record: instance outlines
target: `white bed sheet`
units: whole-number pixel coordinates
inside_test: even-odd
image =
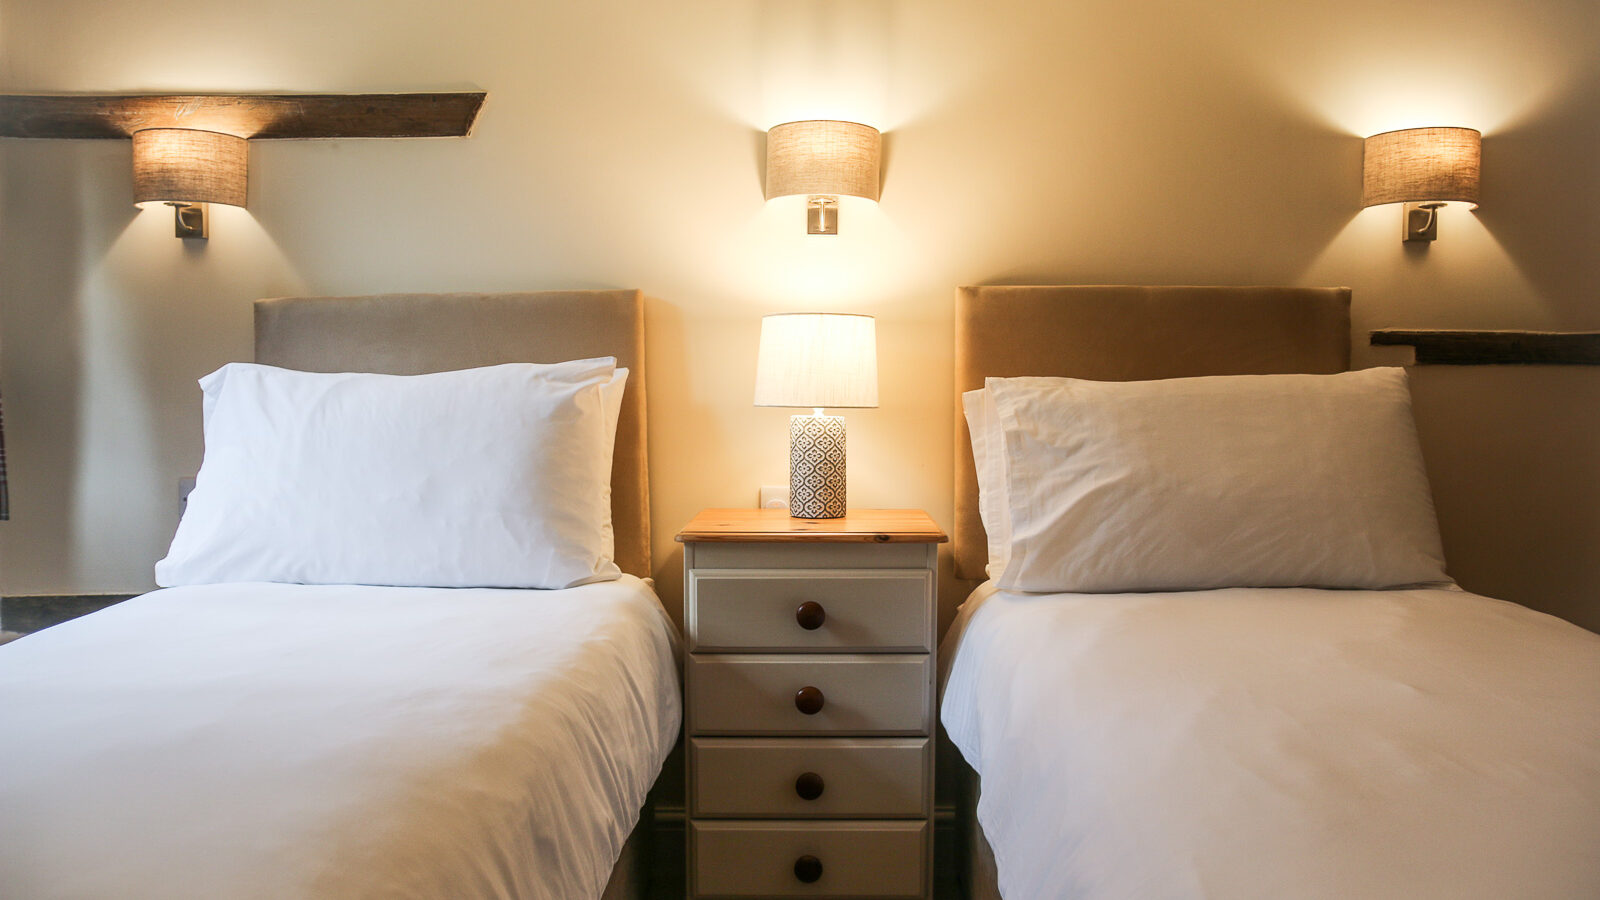
[[[577,898],[598,896],[680,726],[675,632],[648,585],[626,575],[622,580],[557,591],[242,584],[172,587],[0,647],[0,895],[10,900],[41,898]]]
[[[941,655],[953,653],[942,701],[942,724],[982,780],[977,816],[995,852],[1002,894],[1008,898],[1600,898],[1600,636],[1549,616],[1454,589],[1360,591],[1234,589],[1142,595],[1008,594],[985,584],[965,605]]]

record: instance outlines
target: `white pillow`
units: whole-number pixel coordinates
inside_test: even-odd
[[[206,455],[169,553],[155,568],[161,586],[250,581],[426,586],[559,588],[620,577],[605,546],[614,414],[607,414],[624,374],[610,357],[553,364],[512,364],[418,376],[307,373],[253,364],[231,363],[204,379]]]
[[[991,392],[982,389],[962,393],[963,410],[968,425],[979,491],[979,514],[986,533],[988,550],[986,573],[990,579],[997,579],[1005,567],[1008,556],[1011,531],[1009,513],[1006,503],[1006,480],[1005,457],[1001,444],[1002,438]]]
[[[1267,587],[1381,588],[1448,581],[1430,492],[1414,424],[1405,370],[1385,367],[1338,374],[1213,377],[1115,383],[1056,378],[989,379],[985,384],[994,404],[1010,533],[1003,566],[996,580],[1002,589],[1031,592],[1133,592],[1246,586]]]
[[[612,489],[611,476],[613,471],[616,437],[629,369],[620,367],[615,370],[612,378],[601,386],[601,397],[603,409],[605,433],[603,455],[603,464],[606,476],[602,490],[603,520],[601,526],[602,554],[607,561],[615,559],[615,532],[612,514]]]
[[[610,380],[601,386],[601,395],[605,420],[605,435],[603,455],[603,466],[608,473],[612,472],[616,436],[629,370],[624,367],[617,367]],[[608,476],[603,489],[604,515],[601,526],[602,552],[605,559],[612,560],[615,556],[615,531],[612,516],[612,484]],[[203,428],[208,429],[215,403],[226,380],[227,366],[201,380],[203,393],[202,400]]]

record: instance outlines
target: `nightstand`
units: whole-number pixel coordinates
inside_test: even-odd
[[[784,510],[703,510],[676,538],[685,544],[686,730],[688,737],[688,891],[690,898],[811,896],[923,898],[931,896],[936,545],[947,538],[925,512],[910,510],[853,510],[843,519],[794,519]]]

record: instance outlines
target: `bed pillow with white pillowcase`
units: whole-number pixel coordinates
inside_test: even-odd
[[[1006,496],[1005,456],[1001,445],[1002,439],[991,392],[982,389],[962,393],[963,412],[968,425],[979,491],[979,515],[986,534],[988,550],[986,573],[990,579],[998,578],[1005,566],[1009,551],[1010,525]]]
[[[611,477],[614,461],[616,438],[629,370],[622,366],[614,371],[612,378],[601,386],[601,396],[604,419],[603,458],[602,463],[605,473],[601,490],[602,507],[601,538],[602,557],[607,560],[615,560],[615,530],[612,515],[612,490]]]
[[[1004,564],[996,579],[1002,589],[1033,592],[1130,592],[1242,587],[1380,588],[1449,582],[1403,368],[1377,368],[1330,375],[1221,376],[1136,382],[1099,382],[1061,378],[988,379],[1004,472],[1004,507],[1011,525]]]
[[[606,433],[603,452],[605,470],[610,473],[614,460],[615,442],[629,371],[626,367],[617,367],[611,379],[601,387]],[[611,483],[608,477],[602,491],[604,503],[604,515],[602,525],[602,554],[607,561],[615,558],[615,532],[612,517],[611,494]],[[226,379],[226,366],[201,382],[203,389],[203,421],[208,428],[212,409]]]
[[[302,372],[246,363],[229,364],[203,380],[206,454],[170,552],[155,568],[161,586],[231,582],[337,583],[441,587],[561,588],[619,577],[605,542],[615,401],[625,374],[610,357],[551,364],[518,363],[416,376]]]

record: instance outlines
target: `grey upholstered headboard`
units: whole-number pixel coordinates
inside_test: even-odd
[[[611,355],[630,370],[619,423],[612,477],[612,502],[617,564],[625,572],[641,577],[651,576],[650,520],[646,442],[646,397],[642,297],[638,290],[473,294],[398,294],[355,297],[296,297],[260,300],[255,303],[255,353],[257,362],[298,370],[418,374],[514,362],[550,362]]]
[[[1117,381],[1225,374],[1332,373],[1348,369],[1350,358],[1349,288],[1073,286],[979,286],[958,288],[956,303],[955,354],[956,422],[954,555],[958,577],[982,580],[987,559],[986,537],[978,511],[976,476],[960,394],[983,387],[985,377],[1058,376]]]

